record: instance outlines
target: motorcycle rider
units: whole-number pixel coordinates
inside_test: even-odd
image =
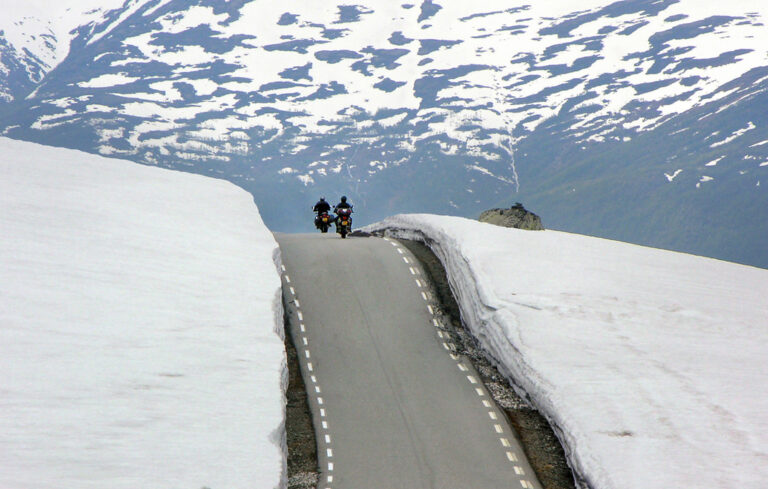
[[[324,212],[329,212],[331,208],[330,204],[326,201],[324,197],[321,197],[319,201],[313,206],[313,211],[317,213],[315,220],[315,224],[318,229],[320,225],[320,215]]]
[[[345,209],[349,209],[351,214],[353,206],[347,202],[347,198],[346,196],[342,196],[339,203],[334,207],[334,211],[337,215],[335,220],[338,220],[338,210],[343,208]],[[349,220],[350,222],[350,230],[351,228],[351,220],[352,222],[351,216]]]

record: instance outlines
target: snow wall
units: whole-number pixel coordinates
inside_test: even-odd
[[[61,149],[0,138],[0,443],[0,488],[148,488],[152,487],[271,488],[285,487],[285,393],[287,378],[283,333],[279,249],[248,193],[224,181]]]
[[[636,489],[675,487],[763,489],[768,476],[768,400],[765,376],[768,366],[768,270],[613,241],[553,231],[521,231],[454,217],[427,215],[398,215],[363,229],[367,231],[425,242],[443,263],[465,324],[517,390],[546,416],[560,438],[580,486],[596,489]]]

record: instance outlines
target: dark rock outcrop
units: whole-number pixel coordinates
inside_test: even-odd
[[[479,221],[506,227],[528,230],[544,230],[541,220],[539,216],[525,209],[521,203],[517,203],[508,209],[502,209],[498,208],[485,211],[481,213],[478,219]]]

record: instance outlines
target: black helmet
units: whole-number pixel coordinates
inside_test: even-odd
[[[322,202],[326,201],[325,200],[325,197],[321,197],[320,200]]]
[[[347,201],[347,197],[346,196],[342,196],[341,198],[341,202],[345,203]]]

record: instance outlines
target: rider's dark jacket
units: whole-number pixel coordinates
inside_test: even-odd
[[[339,202],[334,208],[334,212],[341,208],[347,208],[352,209],[353,206],[347,202]]]
[[[330,204],[326,201],[318,201],[313,208],[313,211],[318,213],[319,214],[323,212],[328,212],[331,208]]]

